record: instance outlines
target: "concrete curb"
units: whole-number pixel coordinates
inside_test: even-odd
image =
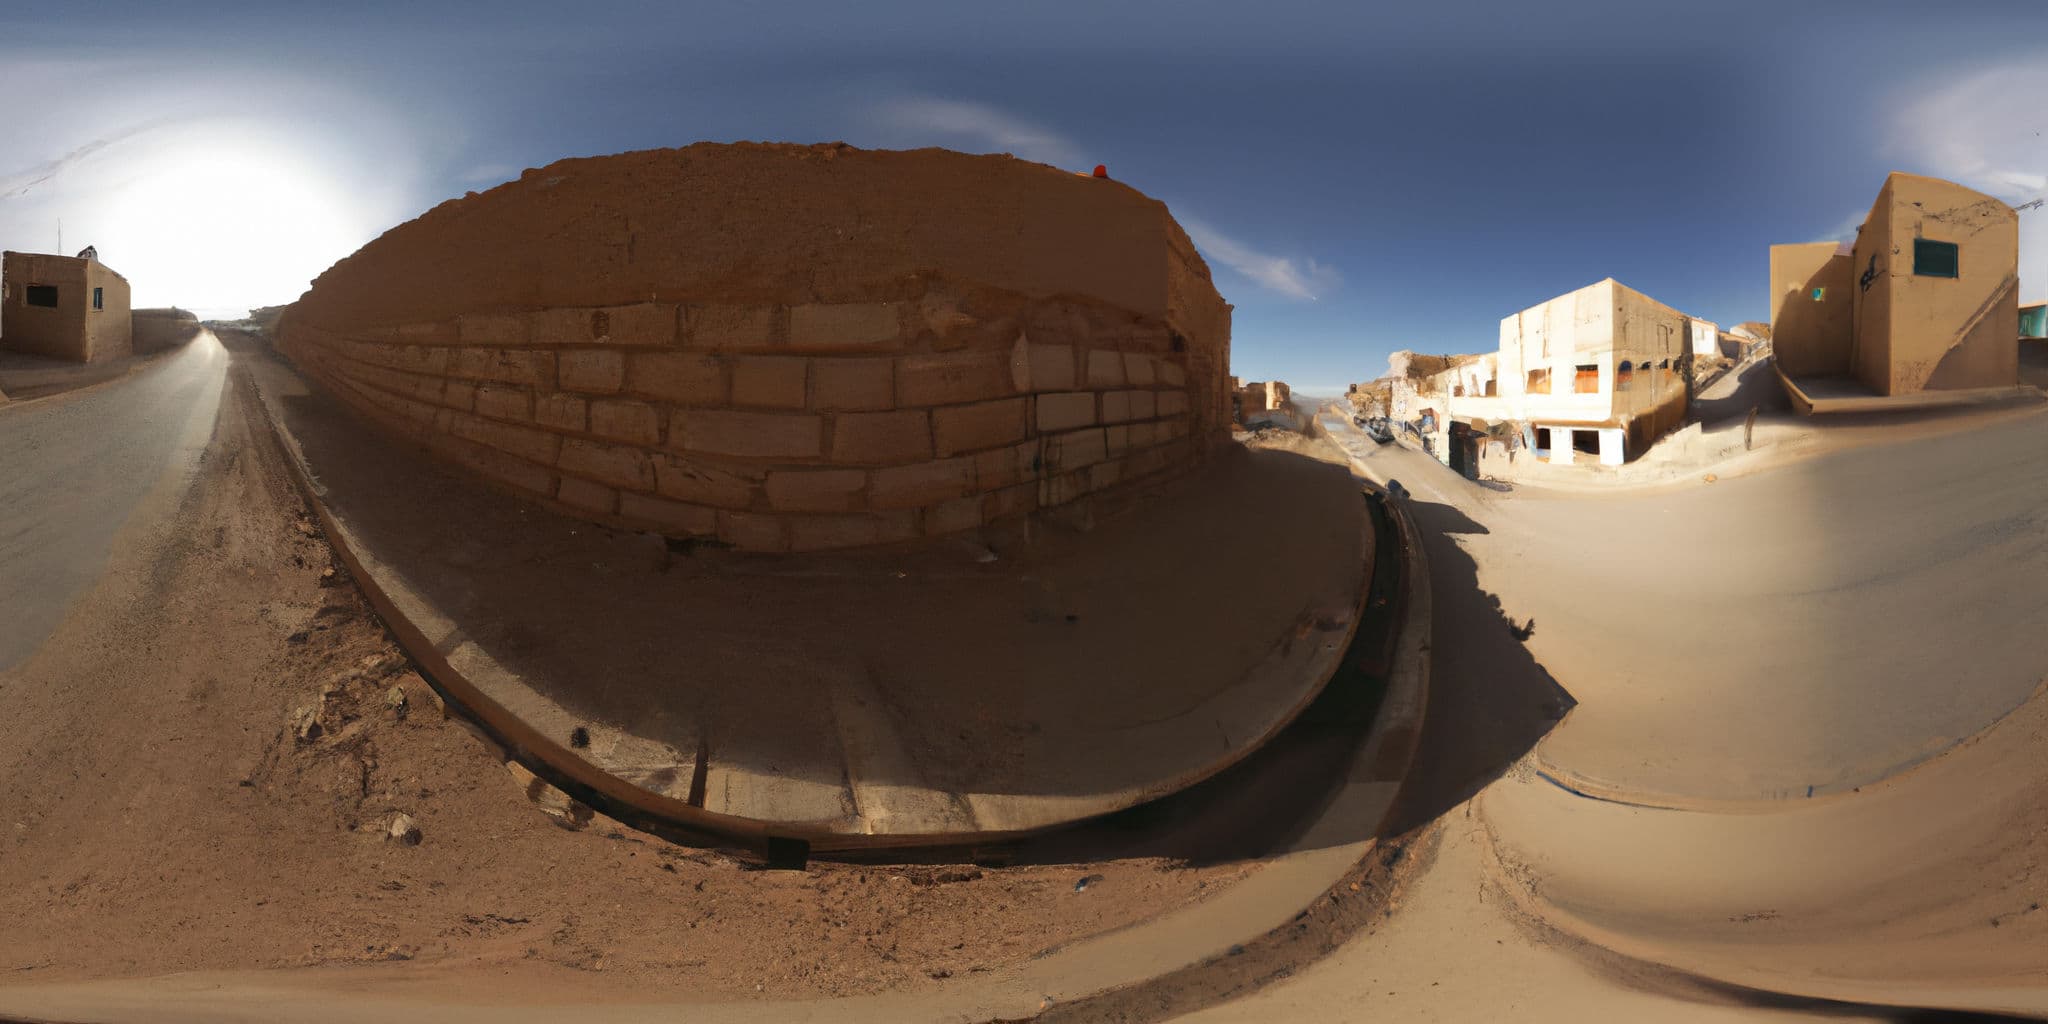
[[[1412,519],[1392,501],[1381,502],[1400,541],[1396,597],[1388,602],[1397,615],[1385,693],[1368,734],[1354,758],[1344,788],[1292,848],[1219,896],[1128,928],[1044,953],[956,990],[800,1001],[602,1005],[576,1001],[572,991],[554,1005],[462,1004],[459,997],[432,990],[432,974],[420,971],[417,983],[390,967],[368,971],[208,972],[135,980],[0,988],[0,1011],[38,1020],[192,1022],[304,1020],[348,1024],[368,1024],[417,1014],[429,1006],[435,1019],[464,1024],[542,1024],[570,1015],[597,1024],[636,1024],[677,1019],[678,1012],[701,1024],[783,1024],[787,1022],[952,1022],[1031,1019],[1048,1007],[1166,979],[1169,974],[1229,963],[1231,948],[1266,940],[1286,940],[1303,910],[1330,896],[1377,849],[1378,838],[1317,847],[1324,834],[1354,825],[1362,810],[1382,829],[1413,763],[1430,692],[1431,596],[1427,559]]]
[[[1258,735],[1201,768],[1139,789],[1085,798],[1036,798],[1013,801],[1000,825],[972,831],[876,833],[820,830],[802,823],[743,818],[709,811],[675,796],[646,789],[586,756],[633,740],[623,733],[609,745],[592,727],[590,749],[574,752],[554,737],[570,735],[569,728],[543,729],[528,715],[515,714],[492,695],[525,685],[464,634],[456,623],[405,585],[400,574],[379,562],[329,504],[297,441],[252,375],[245,373],[299,487],[333,547],[371,603],[444,700],[539,775],[609,815],[634,825],[650,822],[760,847],[775,839],[800,840],[817,852],[958,847],[1000,843],[1098,818],[1178,792],[1225,771],[1278,735],[1322,692],[1336,672],[1355,635],[1372,588],[1371,572],[1365,573],[1340,634],[1311,645],[1283,645],[1280,655],[1252,667],[1245,680],[1270,672],[1304,672],[1315,681],[1293,705],[1258,719]],[[310,392],[318,387],[280,362],[273,368]],[[1368,516],[1362,528],[1371,537],[1375,530]]]

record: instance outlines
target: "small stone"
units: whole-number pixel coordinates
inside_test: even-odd
[[[317,740],[322,734],[324,730],[319,718],[318,710],[312,705],[298,707],[292,714],[290,722],[293,733],[298,742],[305,743]]]
[[[411,816],[401,813],[394,817],[387,831],[389,838],[403,845],[410,846],[417,846],[423,838],[422,831]]]
[[[408,701],[405,689],[401,686],[394,685],[387,692],[385,696],[385,705],[399,717],[404,717],[408,709]]]
[[[1104,880],[1104,876],[1100,874],[1091,874],[1083,877],[1074,884],[1073,891],[1077,893],[1085,891],[1087,888]]]

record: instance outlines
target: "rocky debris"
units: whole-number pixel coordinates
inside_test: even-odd
[[[1084,891],[1093,885],[1104,881],[1104,876],[1100,874],[1089,874],[1076,881],[1072,890],[1077,893]]]
[[[299,743],[309,743],[318,739],[325,731],[317,708],[310,705],[302,705],[291,714],[290,727],[294,736]]]
[[[388,838],[402,845],[415,846],[422,841],[423,833],[415,820],[409,815],[400,813],[393,818],[387,830]]]
[[[394,685],[385,694],[384,704],[395,716],[402,718],[406,715],[409,708],[407,693],[403,686]]]
[[[562,827],[573,831],[585,829],[596,815],[593,810],[534,774],[516,761],[507,761],[505,767],[527,800]]]

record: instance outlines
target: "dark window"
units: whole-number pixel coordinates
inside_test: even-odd
[[[103,310],[103,289],[96,286],[93,290],[92,308],[95,310]]]
[[[25,300],[28,305],[54,308],[59,305],[57,287],[46,285],[29,285],[26,289]]]
[[[1598,455],[1600,451],[1600,436],[1598,430],[1574,430],[1570,432],[1572,436],[1572,447],[1575,451]]]
[[[1629,389],[1632,384],[1634,365],[1632,361],[1625,360],[1618,365],[1616,373],[1615,386],[1617,391]]]
[[[1489,379],[1485,382],[1484,389],[1484,397],[1497,397],[1498,393],[1498,384],[1497,379]]]
[[[1551,393],[1550,371],[1546,369],[1529,370],[1527,377],[1526,393],[1547,395]]]
[[[1575,369],[1574,386],[1574,392],[1581,394],[1593,394],[1598,393],[1599,375],[1597,365],[1577,365]]]
[[[1955,278],[1959,277],[1959,248],[1957,244],[1917,238],[1914,243],[1914,266],[1913,271],[1916,276],[1929,276]]]

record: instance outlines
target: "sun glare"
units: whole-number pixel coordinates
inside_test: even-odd
[[[103,215],[90,218],[99,231],[76,242],[96,244],[106,261],[130,279],[138,307],[175,304],[209,315],[231,315],[248,306],[294,301],[312,278],[363,243],[375,230],[351,195],[313,160],[270,143],[177,143],[130,163],[108,196]]]

